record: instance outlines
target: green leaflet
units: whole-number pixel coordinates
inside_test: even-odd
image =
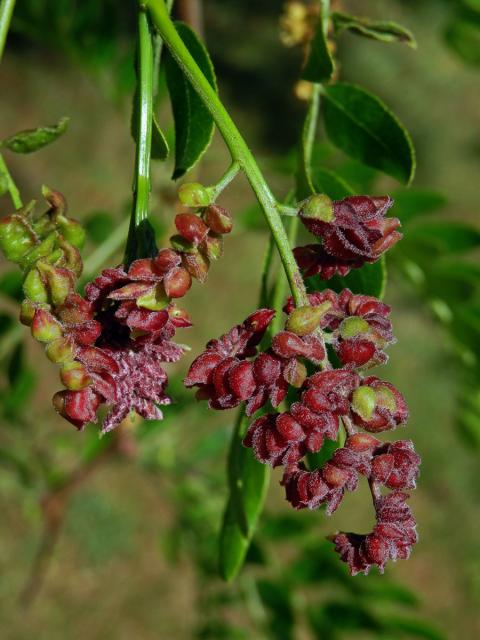
[[[316,193],[325,193],[333,200],[339,200],[351,195],[354,195],[355,191],[343,178],[333,171],[320,167],[316,167],[311,169],[312,175],[312,179]]]
[[[254,457],[251,451],[242,446],[242,442],[248,422],[248,418],[240,413],[232,438],[228,467],[230,493],[225,512],[219,542],[219,567],[220,573],[224,580],[230,581],[235,578],[242,566],[260,513],[262,509],[268,487],[270,472],[268,466],[259,463]]]
[[[394,203],[394,207],[391,214],[399,218],[403,224],[411,221],[415,218],[433,213],[437,211],[446,205],[447,201],[444,195],[435,191],[422,189],[402,189],[391,193]]]
[[[175,166],[172,178],[177,179],[181,177],[195,165],[209,146],[214,132],[214,121],[209,112],[188,81],[176,62],[168,52],[165,59],[166,77],[175,124]],[[176,28],[185,45],[207,79],[212,86],[217,90],[215,75],[212,63],[207,51],[195,33],[185,24],[178,22]]]
[[[348,288],[355,294],[361,294],[373,296],[381,299],[384,295],[387,281],[387,273],[385,259],[383,255],[378,261],[372,264],[366,264],[359,269],[352,269],[346,277],[335,276],[327,282],[315,276],[307,280],[307,288],[309,292],[330,288],[339,293],[343,289]]]
[[[476,248],[480,245],[480,231],[471,225],[464,223],[449,221],[423,221],[409,227],[407,250],[410,244],[423,244],[423,250],[434,250],[440,254],[445,254],[461,252]]]
[[[66,131],[69,121],[69,117],[64,117],[55,125],[48,126],[25,130],[4,139],[0,143],[0,147],[5,148],[13,152],[25,154],[33,152],[53,142],[58,138]]]
[[[413,48],[417,46],[414,36],[410,31],[401,25],[391,21],[377,21],[340,12],[335,12],[331,15],[336,35],[347,30],[357,35],[383,42],[399,42],[404,43]]]
[[[322,28],[322,21],[319,20],[314,37],[310,43],[309,53],[302,73],[302,78],[311,82],[320,83],[326,82],[331,79],[334,71],[334,61],[328,48],[327,41]]]
[[[480,66],[480,16],[473,11],[461,11],[451,19],[445,30],[444,35],[445,41],[448,46],[458,57],[462,61],[469,66],[476,67]]]
[[[401,182],[409,184],[413,178],[415,170],[415,154],[411,139],[406,129],[381,100],[364,89],[348,83],[337,83],[323,89],[322,111],[327,134],[332,143],[351,157],[394,177]]]

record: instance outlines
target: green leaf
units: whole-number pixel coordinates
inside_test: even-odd
[[[408,242],[419,244],[423,244],[424,250],[429,248],[436,251],[440,254],[463,252],[480,246],[480,230],[468,224],[464,223],[449,221],[433,221],[431,222],[422,222],[410,227],[408,233]],[[430,257],[425,254],[426,259]]]
[[[25,130],[4,139],[0,143],[0,147],[6,148],[13,152],[25,154],[33,152],[53,142],[58,138],[66,131],[69,121],[69,117],[63,117],[56,125],[41,127],[34,129]]]
[[[326,38],[323,31],[321,19],[319,21],[314,36],[310,44],[309,50],[305,65],[301,77],[305,80],[316,83],[324,83],[331,79],[334,71],[334,62],[329,50]]]
[[[408,222],[414,218],[434,213],[445,206],[447,201],[444,195],[434,191],[421,189],[411,189],[405,190],[403,189],[392,192],[392,197],[395,203],[393,213],[397,217],[404,223]]]
[[[24,297],[22,286],[23,278],[22,273],[16,269],[11,271],[7,271],[0,276],[0,292],[1,294],[18,302],[22,301]]]
[[[340,176],[336,173],[330,170],[320,167],[313,167],[311,171],[313,184],[317,193],[326,193],[332,200],[340,200],[355,193],[354,189]]]
[[[165,136],[160,128],[155,115],[153,115],[152,122],[152,129],[151,152],[151,158],[154,159],[163,161],[167,159],[169,154],[169,146]]]
[[[37,376],[33,369],[31,369],[25,361],[23,344],[19,343],[14,349],[8,364],[7,373],[9,384],[9,388],[2,396],[3,410],[6,416],[13,419],[25,412],[28,406],[28,401],[35,389]]]
[[[214,121],[209,112],[172,56],[168,52],[165,59],[166,79],[171,101],[175,127],[175,166],[172,178],[178,179],[193,167],[199,160],[210,144],[214,130]],[[187,25],[179,22],[176,26],[178,32],[188,50],[213,88],[217,90],[216,81],[213,66],[206,49],[197,36]]]
[[[219,568],[221,576],[227,581],[233,580],[241,569],[260,514],[262,510],[268,486],[270,473],[268,466],[261,464],[255,459],[250,450],[243,447],[242,441],[249,420],[244,416],[240,416],[233,434],[229,457],[228,468],[230,490],[220,536]]]
[[[383,255],[378,261],[372,264],[366,264],[359,269],[352,269],[350,273],[344,277],[336,276],[327,282],[315,276],[307,280],[307,288],[309,292],[322,290],[328,288],[338,292],[348,287],[354,294],[363,294],[373,296],[381,299],[384,295],[386,286],[387,276],[385,258]]]
[[[276,583],[269,580],[258,580],[257,585],[258,593],[262,603],[269,613],[269,622],[268,624],[272,638],[276,640],[293,640],[294,626],[294,610],[292,600],[292,595],[287,585],[280,582]]]
[[[345,30],[350,31],[355,34],[382,42],[399,42],[404,43],[413,48],[417,46],[413,34],[406,28],[392,21],[377,21],[340,12],[332,12],[332,19],[335,31],[338,34]]]
[[[418,619],[390,614],[382,614],[379,618],[382,625],[388,632],[393,633],[400,638],[404,638],[407,633],[409,637],[422,638],[429,640],[445,640],[446,636],[440,632],[428,622]]]
[[[410,589],[397,583],[388,581],[382,577],[370,576],[368,580],[362,581],[359,591],[362,597],[376,603],[383,602],[391,602],[414,607],[419,604],[419,600],[415,593]]]
[[[332,143],[351,157],[379,170],[407,184],[413,179],[415,168],[415,156],[413,144],[407,131],[397,118],[380,99],[362,88],[346,83],[339,83],[323,88],[322,111],[327,134]]]
[[[456,417],[456,421],[458,432],[462,439],[468,447],[472,447],[476,449],[480,449],[480,389],[469,385],[463,389],[458,402],[458,413]]]
[[[460,16],[451,20],[446,29],[444,35],[445,41],[449,48],[466,64],[473,67],[480,67],[480,21],[470,19],[466,16]]]
[[[84,222],[85,229],[86,229],[88,238],[96,245],[100,245],[108,239],[113,232],[117,224],[114,218],[110,213],[103,211],[94,211],[87,216]]]

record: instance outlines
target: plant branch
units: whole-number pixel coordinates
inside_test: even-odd
[[[289,245],[287,236],[277,209],[277,204],[249,148],[214,90],[199,68],[178,34],[169,16],[164,0],[139,0],[140,4],[149,10],[152,20],[173,56],[214,119],[219,130],[231,154],[233,160],[238,162],[250,183],[260,204],[269,225],[280,255],[291,289],[295,304],[299,306],[307,303],[306,293],[302,278]]]
[[[233,161],[231,165],[220,179],[216,184],[212,186],[207,188],[207,190],[210,196],[210,201],[214,202],[223,191],[232,181],[234,179],[241,169],[240,165],[237,161]]]
[[[125,262],[128,266],[134,259],[155,255],[156,250],[153,230],[148,221],[149,198],[151,186],[150,179],[150,167],[153,112],[154,72],[154,55],[152,38],[147,13],[141,8],[138,15],[137,86],[135,97],[133,128],[135,133],[136,145],[135,169],[133,184],[133,202],[130,226],[126,249]]]
[[[2,0],[0,4],[0,61],[1,61],[5,47],[7,36],[15,6],[15,0]]]

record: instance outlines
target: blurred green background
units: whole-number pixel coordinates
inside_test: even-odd
[[[56,372],[24,329],[12,329],[18,280],[9,266],[2,262],[0,336],[2,366],[0,430],[0,634],[5,640],[79,638],[97,639],[220,638],[476,638],[480,636],[479,457],[478,379],[472,362],[478,354],[478,314],[470,323],[469,345],[453,339],[452,313],[464,294],[460,284],[433,276],[427,291],[401,248],[393,250],[386,300],[392,304],[397,344],[390,349],[390,362],[381,374],[403,390],[412,411],[407,431],[398,436],[413,439],[423,459],[419,488],[410,500],[419,521],[420,541],[409,561],[389,566],[383,579],[374,576],[349,578],[323,538],[335,529],[368,530],[372,520],[366,490],[347,497],[338,513],[328,520],[322,512],[292,513],[284,501],[275,471],[264,516],[246,568],[237,583],[225,586],[215,575],[216,540],[226,492],[224,467],[233,418],[230,412],[210,413],[180,386],[190,358],[170,368],[173,395],[178,400],[161,424],[126,426],[119,442],[98,441],[95,426],[80,434],[52,412],[50,398],[59,386]],[[134,146],[129,134],[133,68],[135,3],[28,0],[19,3],[0,70],[0,139],[16,131],[71,116],[69,131],[55,144],[31,156],[4,155],[25,199],[38,197],[43,183],[67,195],[72,215],[87,224],[90,234],[85,256],[107,239],[129,212]],[[411,132],[418,154],[418,171],[413,187],[440,193],[430,219],[477,223],[477,197],[480,166],[480,78],[478,66],[478,1],[343,1],[341,7],[358,15],[397,20],[415,32],[418,50],[342,35],[338,52],[341,77],[371,89],[389,104]],[[205,0],[202,5],[204,36],[216,68],[221,95],[254,150],[276,193],[283,195],[290,189],[294,146],[300,130],[305,105],[293,91],[302,57],[300,51],[281,46],[278,21],[283,3],[270,0]],[[196,326],[180,336],[196,353],[209,338],[223,332],[255,309],[267,229],[258,220],[247,182],[237,179],[220,199],[237,220],[221,263],[212,268],[206,286],[195,286],[185,302]],[[171,165],[153,167],[152,216],[163,243],[172,231],[176,186],[170,182]],[[377,193],[399,188],[393,181],[361,170],[332,151],[320,133],[317,155],[359,185],[370,185]],[[229,159],[218,133],[195,176],[206,184],[217,181]],[[81,466],[86,476],[73,480],[70,492],[58,489]],[[199,3],[183,2],[179,8],[187,19]],[[170,122],[167,102],[158,107],[162,123]],[[89,462],[101,446],[107,446],[99,465]],[[2,216],[11,210],[6,196],[0,199]],[[462,414],[462,405],[473,406],[469,423]],[[478,252],[472,251],[468,264],[478,265]],[[122,245],[110,263],[121,260]],[[28,606],[18,598],[26,589]],[[428,263],[428,246],[421,258]]]

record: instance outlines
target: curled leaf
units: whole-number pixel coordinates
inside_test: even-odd
[[[0,142],[0,146],[13,152],[25,154],[33,152],[53,142],[58,138],[66,131],[69,121],[69,117],[64,117],[55,125],[47,126],[24,130],[4,139]]]

